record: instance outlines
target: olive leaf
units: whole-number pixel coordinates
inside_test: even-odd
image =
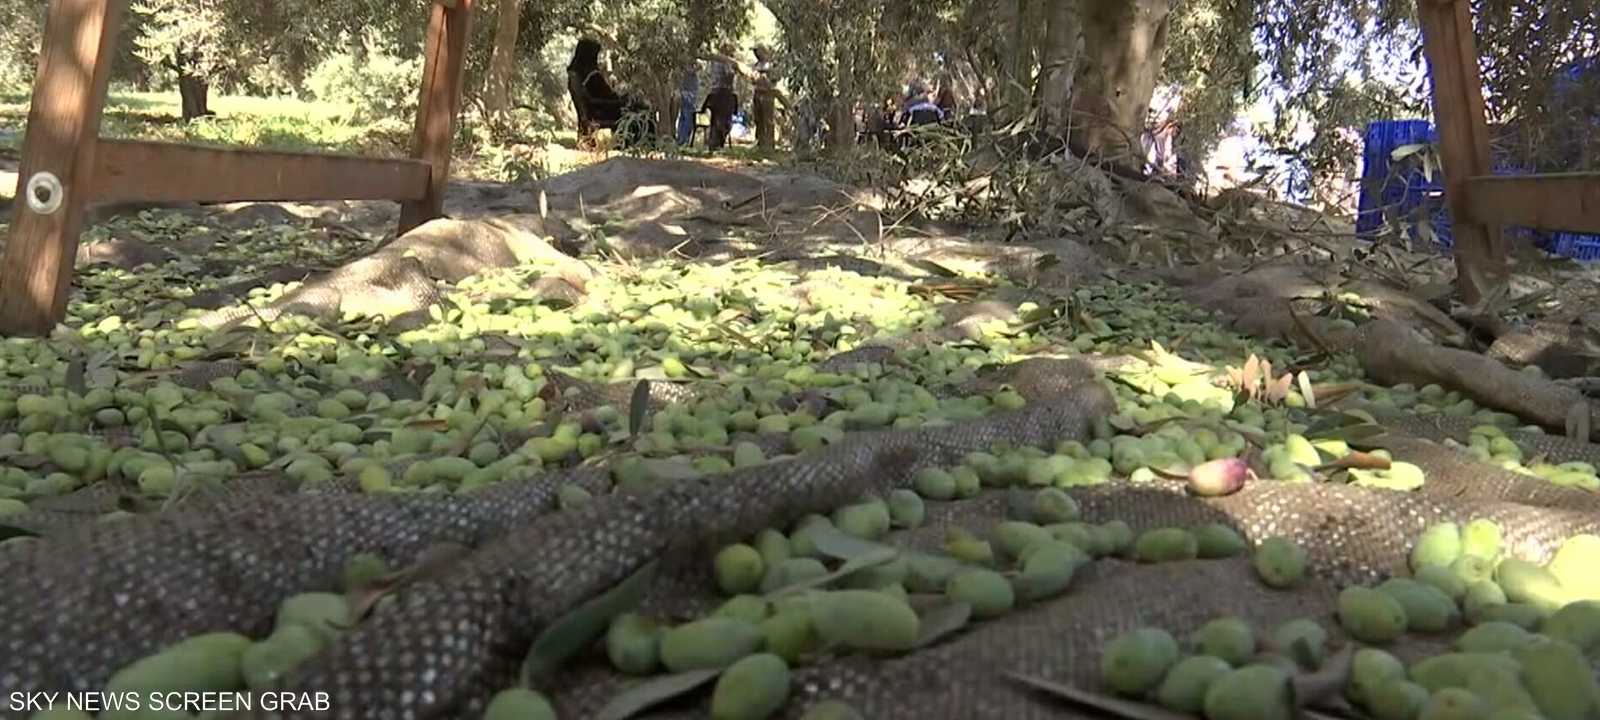
[[[64,383],[69,392],[81,396],[85,394],[87,390],[85,383],[86,362],[81,358],[72,360],[68,365],[65,374]]]
[[[955,278],[960,277],[959,273],[931,260],[921,259],[913,259],[908,262],[918,268],[940,277],[949,278]]]
[[[476,438],[488,424],[487,418],[480,418],[465,432],[444,449],[442,455],[448,457],[458,457],[463,455],[470,449]]]
[[[1297,637],[1285,650],[1288,657],[1301,667],[1306,668],[1318,666],[1318,654],[1309,641],[1304,637]]]
[[[1385,434],[1387,430],[1382,426],[1374,424],[1357,424],[1328,429],[1316,432],[1309,432],[1304,436],[1311,440],[1339,440],[1349,443],[1363,442]]]
[[[640,380],[634,387],[630,401],[629,422],[629,432],[635,438],[642,432],[649,409],[650,391],[650,380]]]
[[[1565,419],[1564,429],[1567,437],[1573,440],[1581,442],[1588,442],[1591,437],[1591,416],[1589,404],[1585,402],[1578,402],[1569,406]]]
[[[42,535],[35,531],[20,527],[10,525],[0,524],[0,541],[4,541],[20,537],[39,537]]]
[[[920,614],[919,635],[913,647],[919,649],[929,646],[958,631],[966,626],[972,615],[972,606],[963,602],[952,602],[939,605]]]
[[[800,581],[765,594],[763,599],[772,600],[785,596],[828,585],[862,570],[891,562],[900,555],[895,548],[884,546],[878,549],[852,558],[831,573]]]
[[[881,553],[885,550],[896,553],[895,548],[854,537],[829,524],[819,523],[808,528],[807,532],[819,552],[830,557],[847,562],[862,557]]]
[[[250,465],[240,446],[221,436],[208,437],[205,445],[216,451],[226,459],[234,463],[235,467],[242,469],[247,469]]]
[[[1343,648],[1327,659],[1316,672],[1296,675],[1292,680],[1295,702],[1298,707],[1318,706],[1339,699],[1343,691],[1348,685],[1353,666],[1354,646],[1347,643]]]
[[[1095,709],[1114,716],[1131,720],[1193,720],[1192,716],[1153,705],[1102,695],[1062,683],[1055,682],[1012,671],[1005,674],[1011,680],[1066,701]]]
[[[529,685],[555,671],[601,636],[616,617],[637,608],[654,582],[660,562],[653,559],[612,588],[588,601],[548,626],[535,640],[522,666],[521,677]]]
[[[610,700],[595,716],[596,720],[626,720],[652,707],[694,691],[720,676],[722,669],[701,669],[653,678],[633,685]]]
[[[48,458],[41,455],[25,453],[17,453],[4,458],[6,463],[12,466],[22,469],[36,469],[44,466],[49,462]]]

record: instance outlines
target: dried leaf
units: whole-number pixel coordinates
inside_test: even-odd
[[[660,561],[652,560],[628,577],[606,592],[590,600],[550,625],[536,638],[522,666],[521,678],[529,685],[555,671],[601,636],[616,617],[637,608],[655,580]],[[630,713],[613,717],[627,717]]]
[[[1324,404],[1334,403],[1353,393],[1360,391],[1366,387],[1365,383],[1353,382],[1349,383],[1334,383],[1312,384],[1311,389],[1312,395],[1320,402]]]
[[[409,567],[379,577],[362,586],[350,589],[346,596],[352,622],[359,622],[366,617],[382,598],[413,582],[439,577],[471,552],[470,548],[459,544],[446,542],[434,545],[425,550],[415,563]]]
[[[1344,469],[1377,470],[1391,470],[1391,461],[1380,456],[1353,450],[1350,454],[1319,467],[1318,470],[1326,471]]]
[[[1272,403],[1282,403],[1287,397],[1294,381],[1293,376],[1289,374],[1286,374],[1268,384],[1264,396],[1266,400]]]
[[[595,720],[626,720],[650,708],[698,689],[720,676],[722,669],[702,669],[653,678],[633,685],[616,696],[598,711]]]
[[[424,419],[407,422],[405,427],[416,429],[424,429],[438,431],[443,431],[448,429],[448,424],[446,420],[440,419]]]
[[[1306,407],[1313,410],[1317,409],[1317,397],[1315,393],[1309,376],[1305,371],[1301,371],[1297,377],[1300,392],[1306,403]]]
[[[1238,380],[1239,387],[1249,398],[1254,399],[1258,397],[1258,390],[1263,374],[1260,357],[1252,354],[1247,360]]]
[[[1328,343],[1300,314],[1296,309],[1293,302],[1286,303],[1291,319],[1303,336],[1316,346],[1318,350],[1325,354],[1333,354],[1333,350]]]
[[[952,602],[943,604],[921,613],[919,635],[913,647],[920,649],[931,645],[967,626],[972,614],[972,609],[969,604],[961,602]]]

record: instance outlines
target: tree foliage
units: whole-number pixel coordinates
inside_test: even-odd
[[[1258,129],[1270,144],[1316,168],[1331,168],[1356,158],[1350,132],[1369,120],[1426,113],[1426,75],[1386,76],[1388,57],[1422,59],[1413,0],[1172,0],[1160,78],[1181,95],[1181,146],[1191,156],[1204,155],[1243,108],[1266,99],[1274,106],[1276,121]],[[911,77],[949,77],[960,90],[965,104],[985,104],[992,114],[1025,117],[1046,95],[1037,86],[1048,49],[1046,8],[1091,0],[763,0],[780,24],[778,73],[802,127],[808,117],[842,127],[859,105],[877,103]],[[180,64],[215,85],[252,92],[304,91],[315,67],[336,55],[354,69],[374,50],[401,59],[420,55],[428,3],[423,0],[133,0],[115,76],[120,81],[170,83]],[[1600,56],[1600,0],[1473,0],[1489,109],[1508,147],[1524,166],[1548,169],[1596,159],[1587,115],[1600,99],[1600,69],[1577,81],[1570,72],[1580,61]],[[519,18],[517,83],[513,100],[558,113],[566,105],[561,72],[572,38],[584,33],[601,38],[609,49],[615,81],[660,103],[669,97],[685,62],[749,34],[752,0],[550,0],[524,3]],[[31,74],[45,0],[0,0],[0,80],[23,80]],[[467,63],[469,96],[483,91],[499,0],[479,0],[480,13]]]

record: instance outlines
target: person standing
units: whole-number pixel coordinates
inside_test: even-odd
[[[944,119],[949,120],[955,117],[957,109],[957,101],[952,77],[947,74],[939,78],[935,104],[941,112]]]
[[[753,51],[757,61],[753,69],[753,119],[755,126],[758,151],[770,152],[775,149],[776,110],[777,92],[772,76],[772,61],[770,49],[758,45]]]
[[[691,60],[683,67],[683,74],[679,87],[679,106],[676,133],[677,143],[681,146],[687,146],[692,143],[699,103],[699,67],[698,62]]]
[[[721,149],[727,143],[732,127],[732,120],[738,109],[738,97],[734,89],[736,62],[733,58],[735,50],[731,43],[721,46],[721,54],[712,58],[709,64],[710,86],[703,108],[711,113],[711,122],[707,142],[708,149],[714,151]]]

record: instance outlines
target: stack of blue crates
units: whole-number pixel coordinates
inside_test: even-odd
[[[1443,250],[1451,249],[1453,240],[1449,216],[1443,197],[1443,178],[1436,168],[1432,178],[1428,178],[1418,162],[1408,162],[1403,173],[1392,168],[1392,154],[1395,149],[1412,144],[1437,144],[1437,132],[1427,120],[1391,120],[1370,123],[1366,130],[1362,175],[1357,221],[1357,234],[1370,240],[1386,225],[1386,212],[1402,219],[1412,238],[1416,239],[1420,216],[1425,213],[1431,220],[1434,241]],[[1600,260],[1600,236],[1558,232],[1542,232],[1519,227],[1505,229],[1512,241],[1534,243],[1550,252],[1577,260]],[[1527,170],[1512,165],[1506,158],[1496,157],[1494,171],[1498,174],[1527,174]]]

